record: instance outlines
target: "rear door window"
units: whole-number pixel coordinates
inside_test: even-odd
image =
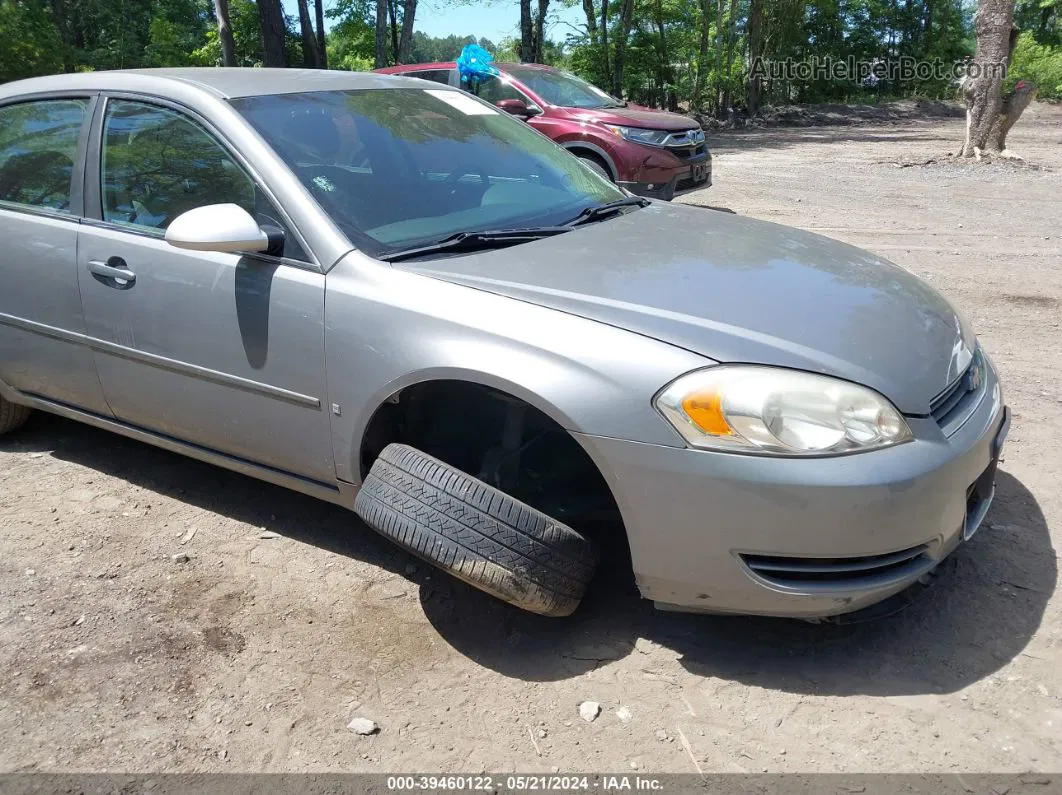
[[[85,119],[88,100],[79,98],[35,101],[0,107],[0,202],[49,210],[67,214],[71,212],[72,180],[79,136]]]
[[[503,78],[495,76],[491,76],[479,82],[471,91],[482,99],[496,105],[499,101],[512,99],[524,101],[528,106],[534,105],[533,101],[523,93],[519,91]]]
[[[450,85],[450,79],[453,70],[447,69],[433,69],[431,70],[425,70],[406,72],[402,73],[403,76],[412,77],[420,79],[427,80],[444,85]]]

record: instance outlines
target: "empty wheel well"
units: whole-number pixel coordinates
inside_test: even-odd
[[[425,382],[407,387],[384,402],[371,418],[360,447],[360,471],[363,479],[382,450],[393,441],[410,445],[492,485],[577,530],[599,539],[623,532],[620,515],[609,486],[588,454],[570,434],[545,413],[510,394],[474,383],[450,380]]]

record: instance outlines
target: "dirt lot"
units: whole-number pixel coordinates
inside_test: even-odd
[[[896,167],[955,150],[962,122],[950,119],[882,126],[758,130],[715,136],[717,186],[694,200],[813,230],[870,248],[926,278],[966,309],[1002,373],[1015,418],[988,527],[956,554],[953,568],[901,615],[870,624],[837,627],[758,619],[659,614],[615,584],[599,581],[576,616],[559,622],[521,614],[414,562],[340,509],[76,424],[42,415],[0,446],[0,770],[459,771],[773,771],[1057,771],[1062,769],[1062,598],[1055,594],[1062,527],[1062,311],[1062,109],[1035,106],[1014,132],[1011,146],[1048,170],[940,165]],[[345,728],[355,714],[377,720],[380,734],[361,738]],[[604,711],[593,724],[579,719],[578,704],[598,700]]]

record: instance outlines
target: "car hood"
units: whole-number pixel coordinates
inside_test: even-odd
[[[588,121],[593,121],[624,126],[672,131],[699,129],[698,123],[691,118],[668,112],[627,108],[587,109],[567,109],[573,118]]]
[[[866,385],[885,395],[905,414],[927,415],[931,401],[966,368],[973,354],[964,340],[962,319],[940,294],[908,272],[863,250],[812,233],[703,208],[655,203],[648,207],[550,238],[497,251],[396,265],[433,277],[549,307],[625,329],[690,350],[714,360],[782,366],[829,374]]]

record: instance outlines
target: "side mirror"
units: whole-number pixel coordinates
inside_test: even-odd
[[[522,99],[504,99],[500,100],[496,103],[496,107],[505,112],[524,119],[541,114],[542,111],[536,107],[529,107]]]
[[[169,244],[181,249],[220,252],[257,252],[274,253],[283,247],[283,233],[275,228],[263,229],[247,211],[235,204],[225,203],[198,207],[181,214],[169,224],[164,237]]]

